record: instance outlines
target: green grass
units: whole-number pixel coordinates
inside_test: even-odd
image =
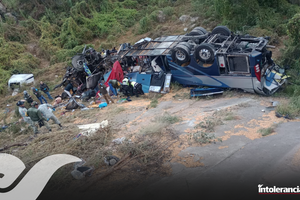
[[[168,113],[166,113],[162,116],[157,118],[156,121],[162,123],[173,124],[178,122],[181,121],[181,120],[182,119],[177,116],[173,116]]]
[[[176,92],[183,88],[183,86],[177,82],[171,82],[170,87],[172,91],[172,92]]]
[[[156,108],[158,104],[158,100],[157,99],[153,99],[150,103],[150,108]]]
[[[216,138],[215,134],[211,133],[207,133],[199,131],[199,132],[194,133],[190,133],[189,137],[191,138],[189,139],[193,139],[196,142],[202,144],[212,143],[216,143],[217,141],[222,142],[222,139],[220,138]]]
[[[245,103],[241,103],[236,106],[243,108],[244,108],[252,106],[247,102]]]
[[[214,132],[216,126],[222,125],[224,124],[220,118],[219,117],[215,117],[211,116],[212,117],[208,117],[204,118],[204,121],[202,121],[193,128],[197,129],[201,128],[204,129],[206,133]]]
[[[275,133],[274,127],[269,127],[267,128],[262,128],[258,130],[259,134],[260,132],[262,136],[266,136],[272,134],[274,131]]]
[[[287,116],[287,114],[290,118],[294,118],[299,116],[300,114],[300,96],[297,96],[290,98],[288,102],[280,102],[280,103],[276,108],[276,112],[280,113],[279,114]]]

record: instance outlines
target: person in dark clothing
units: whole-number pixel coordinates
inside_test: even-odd
[[[33,100],[31,96],[27,93],[27,91],[22,92],[24,93],[24,98],[30,105],[33,101]]]
[[[64,89],[65,90],[69,92],[72,91],[72,97],[75,93],[75,91],[74,91],[72,83],[69,81],[67,85]]]
[[[46,104],[47,102],[45,98],[39,91],[39,90],[33,87],[32,88],[33,94],[38,98],[42,105],[43,104],[43,100],[44,100]]]
[[[116,47],[114,47],[111,51],[111,53],[117,53]]]
[[[40,82],[40,90],[44,92],[46,95],[47,93],[47,95],[50,100],[54,100],[53,99],[50,94],[49,92],[50,90],[48,86],[44,83],[41,81]]]
[[[107,103],[108,105],[109,103],[109,99],[113,104],[114,102],[112,98],[111,98],[107,92],[106,88],[107,88],[104,83],[100,83],[99,86],[99,90],[101,94],[105,99]]]

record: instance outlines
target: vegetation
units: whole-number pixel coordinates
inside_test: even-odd
[[[299,58],[300,46],[299,40],[300,36],[300,13],[298,1],[286,0],[247,0],[243,1],[231,0],[192,0],[188,2],[181,0],[174,1],[168,0],[130,0],[118,1],[102,0],[98,1],[94,0],[51,0],[47,1],[3,0],[2,3],[17,19],[10,17],[3,17],[0,26],[0,44],[1,48],[0,61],[0,95],[5,93],[7,81],[12,74],[19,73],[33,73],[37,76],[41,70],[39,67],[42,59],[50,60],[50,65],[63,62],[65,67],[73,55],[82,50],[84,43],[94,47],[105,48],[110,48],[117,45],[117,39],[132,28],[132,33],[137,35],[147,33],[152,36],[160,36],[163,32],[161,22],[176,20],[184,14],[200,17],[195,25],[211,29],[217,24],[227,25],[233,32],[248,33],[255,36],[271,36],[271,44],[279,44],[280,37],[289,36],[283,41],[285,46],[282,50],[282,56],[277,61],[283,66],[290,65],[289,75],[292,85],[288,85],[284,91],[289,97],[298,98],[300,87],[300,62]],[[27,50],[28,44],[33,41],[38,44],[38,51],[34,52]],[[176,92],[182,88],[177,84],[172,84],[171,89]],[[94,39],[100,39],[101,43],[93,44]],[[163,15],[163,20],[159,19],[159,15]]]
[[[169,124],[173,124],[178,122],[182,120],[177,116],[173,116],[168,113],[164,113],[163,116],[157,118],[157,122]]]
[[[221,119],[219,117],[215,116],[210,116],[212,117],[208,117],[204,118],[204,120],[200,122],[200,123],[195,126],[195,129],[201,128],[205,130],[205,132],[210,133],[215,131],[215,127],[219,125],[223,125],[223,123]]]
[[[275,128],[279,125],[277,124],[275,125],[273,125],[267,128],[262,128],[258,130],[259,134],[260,132],[262,136],[266,136],[271,134],[275,132]]]
[[[212,143],[216,143],[217,141],[222,142],[222,139],[221,138],[217,138],[216,139],[215,134],[211,133],[208,133],[199,131],[195,133],[190,133],[190,139],[192,139],[196,142],[202,144]]]

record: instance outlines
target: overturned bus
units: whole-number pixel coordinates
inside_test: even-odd
[[[267,49],[276,47],[268,45],[269,37],[255,37],[247,35],[235,35],[226,26],[218,26],[210,32],[201,27],[196,27],[190,32],[184,35],[166,36],[157,38],[153,40],[142,40],[131,46],[128,44],[122,44],[118,52],[121,64],[125,70],[132,71],[137,65],[145,70],[137,69],[138,75],[143,74],[151,76],[150,81],[150,91],[159,92],[163,90],[165,82],[169,82],[170,76],[172,76],[172,80],[186,86],[202,86],[218,88],[238,88],[248,92],[256,93],[264,95],[271,95],[277,91],[286,81],[285,69],[274,63],[272,59],[272,51]],[[144,85],[143,78],[137,78],[137,81]]]

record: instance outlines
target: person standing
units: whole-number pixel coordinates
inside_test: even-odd
[[[19,113],[22,117],[23,121],[24,119],[24,122],[28,123],[34,130],[33,124],[33,121],[30,119],[31,118],[26,116],[27,109],[25,108],[24,101],[18,101],[16,105],[19,107]]]
[[[28,94],[26,90],[22,93],[24,93],[24,98],[30,105],[33,101],[32,97]]]
[[[34,131],[35,137],[37,133],[38,135],[38,126],[37,128],[38,124],[40,127],[45,125],[48,130],[51,131],[52,131],[48,123],[47,124],[47,119],[43,116],[40,110],[38,110],[38,104],[35,100],[31,105],[32,107],[28,109],[27,114],[33,122],[34,127]]]
[[[62,126],[60,122],[57,118],[52,112],[53,111],[55,111],[55,109],[52,105],[48,104],[42,104],[38,106],[38,110],[40,110],[43,115],[44,117],[45,115],[45,119],[46,117],[48,122],[50,119],[60,126],[62,129]]]
[[[109,99],[113,104],[114,102],[112,98],[111,98],[106,89],[107,88],[104,83],[100,83],[99,86],[99,90],[101,94],[105,99],[107,103],[108,105],[109,103]]]
[[[41,81],[40,82],[40,90],[44,92],[46,95],[47,93],[47,95],[50,100],[54,100],[53,99],[50,94],[49,92],[50,90],[48,86],[44,83]]]
[[[43,100],[44,100],[46,104],[47,102],[45,98],[39,91],[39,90],[33,87],[32,88],[33,94],[38,98],[42,105],[43,103],[42,99]]]

